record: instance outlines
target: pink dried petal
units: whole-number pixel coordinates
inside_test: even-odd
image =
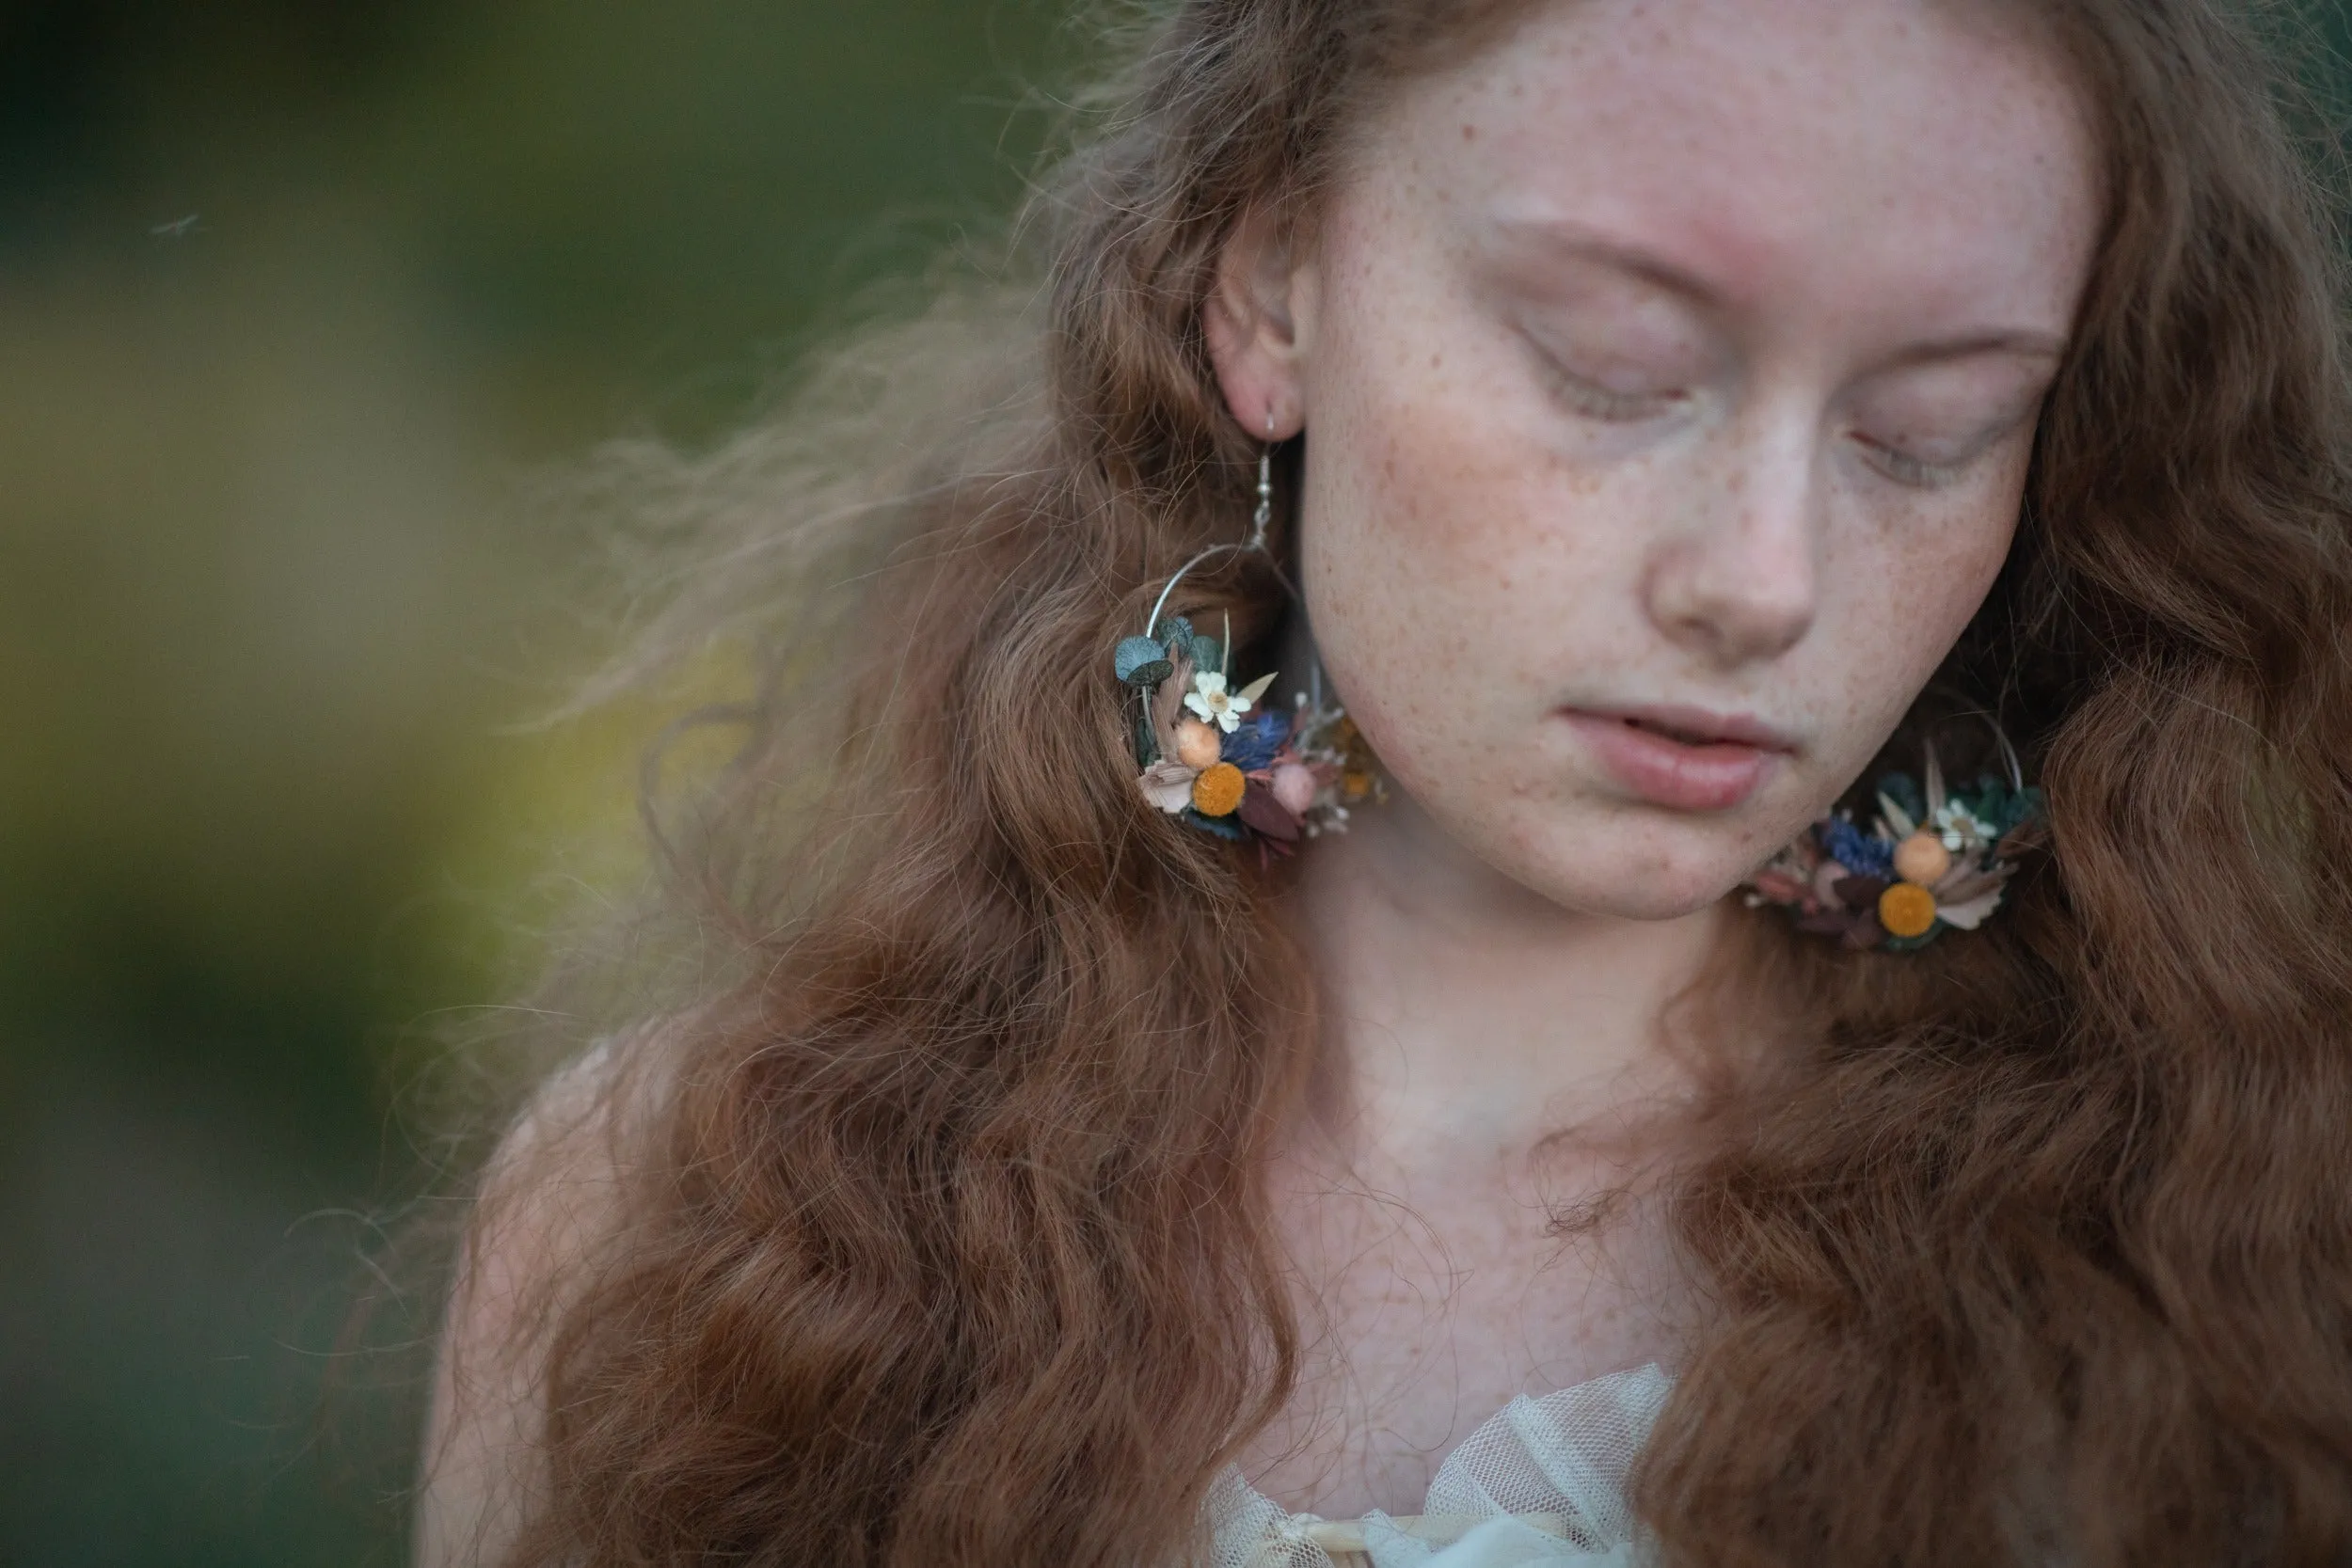
[[[1138,779],[1138,786],[1146,801],[1165,813],[1171,815],[1181,814],[1191,804],[1193,784],[1198,775],[1196,770],[1169,758],[1163,758],[1145,769]]]
[[[1271,770],[1269,784],[1274,800],[1294,816],[1303,816],[1311,807],[1322,785],[1312,769],[1295,761],[1278,763]]]
[[[1301,829],[1297,817],[1279,801],[1271,787],[1253,779],[1248,782],[1237,814],[1244,824],[1261,833],[1277,840],[1292,840],[1298,837]]]

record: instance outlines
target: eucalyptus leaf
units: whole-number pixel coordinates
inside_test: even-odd
[[[1125,639],[1118,645],[1115,655],[1115,672],[1120,682],[1139,687],[1153,687],[1172,673],[1173,666],[1167,648],[1153,638],[1138,636]]]

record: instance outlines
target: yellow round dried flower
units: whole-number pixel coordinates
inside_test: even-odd
[[[1194,782],[1192,798],[1195,809],[1206,816],[1216,817],[1231,815],[1240,806],[1248,784],[1242,771],[1232,764],[1220,762],[1202,771]]]
[[[1888,886],[1878,899],[1877,911],[1880,923],[1890,935],[1899,938],[1912,938],[1923,935],[1933,927],[1936,917],[1936,904],[1932,894],[1926,888],[1912,882],[1902,881]]]

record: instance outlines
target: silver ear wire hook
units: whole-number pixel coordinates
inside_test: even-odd
[[[1258,464],[1257,499],[1248,548],[1265,550],[1272,514],[1271,457],[1273,419],[1269,410],[1266,443],[1263,445]]]

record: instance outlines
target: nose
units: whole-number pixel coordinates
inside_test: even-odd
[[[1803,639],[1816,616],[1824,504],[1812,433],[1791,421],[1781,429],[1762,431],[1723,451],[1721,461],[1693,476],[1695,491],[1677,528],[1668,530],[1649,561],[1645,586],[1647,614],[1666,638],[1723,668],[1732,668],[1778,657]]]

